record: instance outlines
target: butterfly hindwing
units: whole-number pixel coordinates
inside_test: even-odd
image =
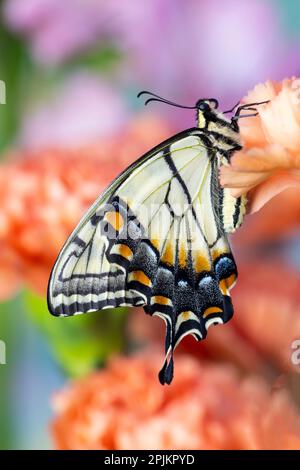
[[[146,313],[160,317],[166,322],[166,360],[160,375],[161,383],[170,383],[173,375],[173,350],[184,336],[191,334],[198,340],[204,339],[211,324],[224,323],[230,319],[233,313],[229,292],[235,281],[237,272],[227,239],[220,211],[220,199],[224,196],[218,182],[218,159],[215,151],[209,148],[199,129],[192,129],[174,137],[146,155],[119,176],[93,206],[69,238],[58,258],[51,274],[48,291],[48,303],[50,312],[57,316],[66,316],[120,306],[144,306]],[[226,222],[230,218],[228,213],[234,209],[227,209]]]

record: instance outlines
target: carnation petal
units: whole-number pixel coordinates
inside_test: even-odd
[[[289,188],[300,188],[300,174],[295,172],[293,173],[277,174],[272,176],[252,190],[249,196],[249,200],[248,209],[249,213],[254,213],[261,209],[266,203],[283,191]]]

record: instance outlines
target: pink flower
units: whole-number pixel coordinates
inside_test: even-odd
[[[109,44],[123,54],[117,68],[117,77],[136,87],[148,88],[171,99],[192,104],[202,96],[222,97],[226,108],[237,101],[245,90],[258,80],[264,81],[270,76],[278,78],[284,73],[292,73],[298,60],[298,54],[293,52],[293,46],[289,44],[280,28],[280,12],[272,3],[255,0],[244,2],[237,0],[228,0],[220,6],[219,0],[153,0],[149,2],[134,0],[6,0],[4,4],[4,15],[9,27],[27,37],[35,58],[47,66],[58,64],[93,46],[100,48]],[[181,116],[180,111],[164,107],[171,116]],[[190,121],[190,112],[184,122]]]
[[[128,112],[125,108],[125,103],[120,94],[109,84],[95,74],[84,72],[79,72],[68,77],[56,91],[55,96],[47,98],[37,107],[26,111],[21,127],[19,140],[23,148],[68,147],[77,148],[104,137],[108,137],[122,130],[128,117]]]
[[[272,395],[263,381],[253,376],[241,380],[234,369],[229,366],[218,366],[200,363],[188,356],[180,356],[176,361],[176,378],[170,387],[162,387],[156,379],[157,369],[161,356],[149,351],[148,354],[127,358],[118,358],[111,361],[107,368],[83,379],[74,382],[54,397],[53,404],[56,415],[51,427],[56,449],[108,449],[112,450],[135,449],[300,449],[300,415],[286,393],[282,390]]]
[[[31,43],[34,56],[43,63],[50,64],[60,63],[70,57],[75,53],[80,52],[97,41],[106,30],[112,19],[109,13],[105,15],[105,2],[96,0],[66,0],[62,1],[58,0],[28,0],[24,2],[23,0],[7,0],[4,5],[4,15],[8,23],[14,30],[21,31],[28,37]]]

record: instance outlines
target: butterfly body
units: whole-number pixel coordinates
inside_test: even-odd
[[[173,351],[184,336],[191,334],[198,340],[204,339],[210,326],[214,324],[225,323],[234,315],[229,292],[236,280],[237,272],[226,234],[233,232],[242,222],[245,211],[245,198],[233,198],[228,189],[221,188],[218,177],[219,166],[228,164],[233,153],[241,148],[237,122],[228,120],[223,114],[217,112],[210,100],[201,100],[196,104],[198,126],[182,132],[164,142],[143,156],[120,175],[97,200],[68,239],[57,260],[50,278],[48,292],[49,311],[56,316],[66,316],[120,306],[143,306],[147,314],[159,316],[166,323],[166,356],[164,365],[159,375],[161,383],[170,383],[173,376]]]

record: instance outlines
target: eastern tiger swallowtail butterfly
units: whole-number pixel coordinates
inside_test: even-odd
[[[62,249],[52,270],[48,288],[48,308],[54,316],[67,316],[121,306],[143,306],[146,313],[163,319],[166,325],[165,360],[159,375],[160,382],[170,384],[173,377],[173,350],[186,335],[192,335],[198,340],[205,339],[209,326],[229,322],[234,312],[229,292],[236,282],[237,268],[229,246],[228,235],[241,225],[244,216],[246,201],[245,197],[233,198],[229,190],[220,186],[218,172],[221,165],[228,165],[234,152],[241,149],[238,122],[242,110],[257,111],[253,106],[261,103],[239,106],[222,113],[217,111],[218,103],[216,99],[201,99],[190,109],[197,109],[197,126],[176,134],[141,157],[117,177],[91,207],[70,236]],[[146,101],[160,101],[176,106],[182,107],[148,92],[140,92],[152,96]],[[232,112],[237,108],[236,113],[230,120],[225,117],[226,112]]]

